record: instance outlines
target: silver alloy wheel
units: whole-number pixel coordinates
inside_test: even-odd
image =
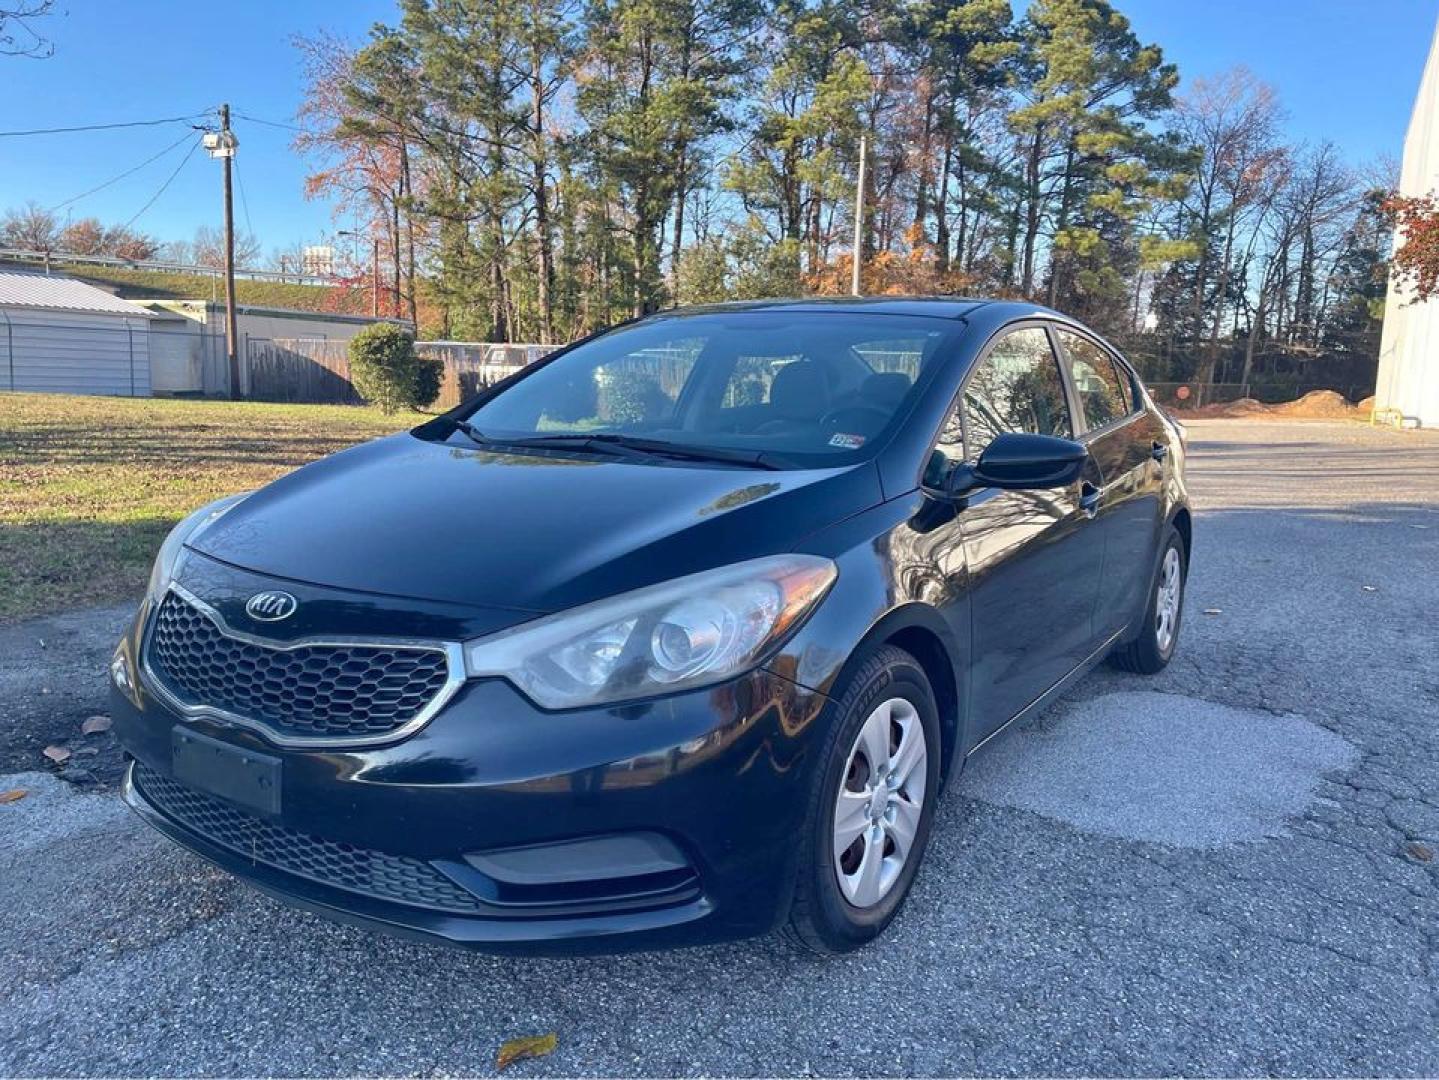
[[[927,774],[927,748],[923,724],[913,704],[897,696],[878,705],[864,722],[851,749],[835,804],[833,831],[833,867],[844,898],[858,908],[872,907],[887,895],[901,875],[914,845],[923,807]]]
[[[1167,654],[1173,642],[1178,623],[1183,583],[1180,555],[1177,548],[1171,546],[1166,552],[1162,566],[1157,592],[1155,610],[1155,625],[1156,643],[1161,654]]]

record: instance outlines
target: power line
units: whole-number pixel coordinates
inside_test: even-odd
[[[193,155],[201,143],[197,140],[175,169],[156,192],[134,216],[126,222],[124,228],[128,229],[137,220],[160,198]]]
[[[185,116],[141,121],[85,125],[67,127],[6,131],[0,131],[0,137],[13,137],[57,134],[164,125],[165,124],[187,122],[211,115],[209,111]]]
[[[233,161],[234,174],[239,189],[246,225],[246,229],[252,238],[255,236],[250,216],[244,183],[238,167],[238,157]]]
[[[244,114],[234,113],[236,118],[263,125],[292,131],[300,133],[305,133],[306,129],[292,124],[273,121],[258,118]]]
[[[153,156],[123,172],[84,192],[51,207],[50,212],[55,212],[98,192],[120,181],[137,172],[168,154],[186,140],[193,137],[187,130],[181,137]]]

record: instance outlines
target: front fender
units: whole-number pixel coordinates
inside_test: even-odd
[[[962,566],[941,564],[909,525],[927,500],[919,493],[882,505],[813,536],[802,550],[834,558],[839,568],[837,580],[822,604],[768,665],[774,672],[833,699],[843,695],[850,675],[877,646],[892,642],[913,653],[925,668],[941,705],[941,725],[946,734],[945,770],[957,746],[968,746],[967,682],[970,641],[969,599]],[[957,543],[944,547],[952,555]]]

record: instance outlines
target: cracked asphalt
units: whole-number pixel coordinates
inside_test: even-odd
[[[0,1069],[6,1075],[487,1074],[503,1039],[557,1031],[555,1055],[513,1067],[514,1074],[1439,1075],[1439,434],[1389,432],[1352,424],[1209,421],[1189,425],[1197,540],[1178,658],[1164,674],[1146,679],[1100,669],[1048,712],[983,752],[946,796],[912,899],[881,943],[843,960],[815,961],[768,940],[700,950],[579,960],[499,959],[402,942],[327,923],[264,898],[145,830],[104,783],[107,748],[81,787],[36,770],[0,776],[0,789],[25,788],[27,797],[0,807]],[[124,612],[109,608],[0,629],[0,728],[23,716],[82,716],[100,701],[100,670]],[[4,768],[41,770],[39,751],[0,758]]]

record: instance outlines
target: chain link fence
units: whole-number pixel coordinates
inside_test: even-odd
[[[1197,381],[1183,382],[1145,382],[1146,386],[1158,404],[1176,410],[1193,409],[1251,398],[1267,405],[1297,400],[1316,390],[1326,390],[1340,394],[1353,404],[1373,394],[1373,383],[1344,384],[1328,381],[1268,383],[1258,381],[1247,383],[1205,383]]]
[[[1221,383],[1207,384],[1200,382],[1147,382],[1145,386],[1158,404],[1169,409],[1192,409],[1214,404],[1236,401],[1249,396],[1249,383]]]

